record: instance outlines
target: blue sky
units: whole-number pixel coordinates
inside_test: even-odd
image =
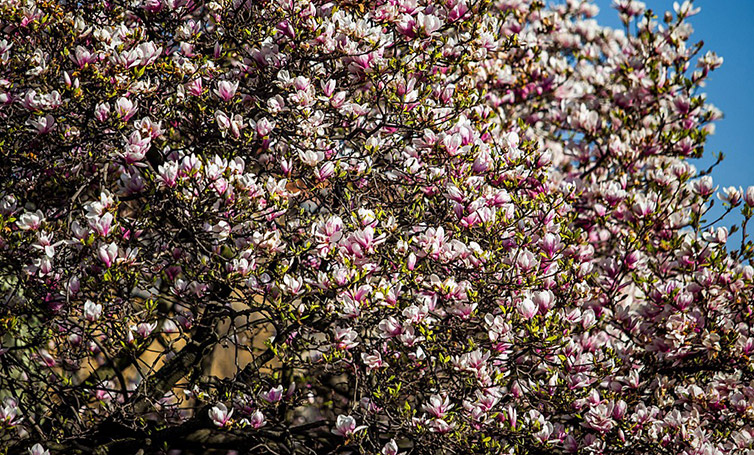
[[[694,162],[698,169],[707,169],[714,161],[711,152],[723,152],[726,159],[711,173],[719,188],[730,186],[742,187],[745,192],[747,186],[754,185],[754,112],[754,0],[695,0],[694,5],[701,8],[700,13],[688,19],[695,30],[690,39],[692,43],[704,41],[703,53],[711,49],[724,58],[723,66],[711,74],[705,89],[708,101],[723,111],[725,117],[716,123],[716,133],[708,138],[704,158]],[[611,7],[612,0],[595,0],[601,11],[596,20],[604,25],[622,28],[617,12]],[[664,11],[673,9],[673,0],[644,0],[645,5],[661,18]],[[719,200],[713,210],[715,218],[722,213]],[[740,221],[743,217],[738,216],[727,219],[731,222]]]

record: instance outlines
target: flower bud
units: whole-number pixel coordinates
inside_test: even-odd
[[[752,207],[754,207],[754,186],[749,186],[746,191],[744,195],[744,200],[747,206]]]

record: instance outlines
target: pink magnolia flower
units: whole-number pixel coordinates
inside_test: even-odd
[[[302,76],[297,76],[297,77],[293,79],[293,86],[299,91],[306,91],[310,88],[311,84],[310,79],[306,77]]]
[[[505,419],[511,427],[511,428],[516,429],[517,427],[517,410],[512,405],[508,405],[503,411],[503,415]]]
[[[19,424],[24,418],[20,418],[21,412],[15,400],[11,398],[6,398],[4,401],[2,406],[0,406],[0,425],[8,427],[13,427]]]
[[[552,258],[562,247],[560,236],[558,234],[548,233],[542,237],[540,242],[540,246],[545,254],[548,258]]]
[[[180,329],[176,321],[170,319],[166,319],[163,323],[163,324],[161,329],[163,333],[180,333]]]
[[[109,116],[110,112],[110,104],[106,102],[103,102],[96,105],[94,114],[96,119],[103,124]]]
[[[233,413],[233,409],[229,410],[227,408],[223,403],[218,403],[209,410],[209,416],[215,425],[219,427],[225,427],[230,425],[231,421],[231,417]]]
[[[677,15],[682,18],[686,18],[698,14],[701,9],[702,8],[698,7],[694,8],[691,0],[684,0],[682,4],[676,1],[673,2],[673,8]]]
[[[134,123],[134,127],[140,132],[142,136],[151,138],[153,139],[161,136],[164,132],[162,129],[162,121],[156,122],[149,117],[145,117],[140,120],[136,120]]]
[[[367,226],[361,230],[355,232],[342,242],[346,251],[352,254],[358,258],[362,258],[366,255],[375,252],[375,247],[383,243],[386,237],[385,233],[375,236],[375,229],[371,226]]]
[[[742,194],[742,189],[733,187],[734,186],[730,186],[723,189],[723,194],[719,195],[719,198],[724,201],[730,203],[733,207],[739,204],[741,200]]]
[[[283,396],[283,386],[279,384],[279,386],[272,388],[266,392],[260,393],[260,397],[269,403],[275,403],[281,400]]]
[[[74,53],[70,54],[70,58],[81,68],[82,68],[88,64],[96,61],[96,54],[91,53],[89,50],[84,47],[79,45],[75,49]]]
[[[165,163],[158,166],[157,173],[158,173],[157,180],[166,186],[171,188],[175,186],[178,180],[179,172],[179,163],[174,161],[170,161]]]
[[[140,172],[136,168],[132,168],[127,172],[122,173],[119,178],[119,186],[122,192],[127,195],[140,193],[146,188],[146,184]],[[143,166],[142,164],[134,162],[135,166]],[[126,160],[127,163],[129,160]]]
[[[201,77],[193,80],[186,84],[186,88],[189,94],[196,97],[201,96],[203,92],[203,81]]]
[[[235,114],[231,117],[230,117],[222,111],[218,110],[215,115],[215,118],[219,129],[224,137],[229,129],[234,138],[239,138],[242,130],[245,126],[244,118],[239,114]]]
[[[603,403],[596,406],[590,407],[584,415],[585,422],[581,425],[602,432],[608,432],[614,427],[615,423],[610,417],[611,410],[607,404]]]
[[[454,22],[464,17],[469,10],[466,0],[459,0],[455,2],[455,4],[449,13],[448,18],[449,22]]]
[[[38,210],[34,212],[26,212],[19,216],[18,220],[16,221],[16,225],[19,229],[26,230],[37,230],[41,225],[42,221],[44,221],[45,217],[41,210]]]
[[[37,443],[36,442],[29,450],[28,448],[29,454],[30,455],[50,455],[49,451],[42,446],[41,444]]]
[[[216,88],[213,92],[221,99],[226,102],[230,101],[234,96],[236,92],[239,85],[238,81],[233,82],[227,81],[219,81]]]
[[[381,331],[380,336],[383,338],[389,338],[399,336],[403,332],[403,328],[401,324],[392,316],[388,316],[388,318],[381,320],[378,325],[379,330]]]
[[[328,179],[335,174],[335,166],[333,162],[329,161],[319,167],[315,172],[315,176],[318,181],[324,181]]]
[[[29,89],[22,98],[16,100],[26,109],[32,111],[37,110],[40,106],[41,103],[38,97],[37,91],[33,89]]]
[[[397,25],[397,30],[402,34],[409,38],[414,38],[416,35],[415,30],[416,26],[416,22],[413,16],[409,14],[403,14],[400,20]]]
[[[417,257],[415,253],[414,252],[410,252],[407,259],[406,264],[406,266],[409,271],[413,271],[415,269],[417,261]]]
[[[450,313],[458,316],[463,319],[469,319],[478,305],[476,302],[458,302],[454,307],[449,310]]]
[[[32,247],[43,252],[47,258],[52,258],[55,256],[55,248],[63,244],[63,241],[52,243],[53,234],[45,232],[38,232],[38,239],[36,243],[32,245]]]
[[[378,369],[384,366],[384,363],[380,354],[378,351],[374,351],[372,354],[362,353],[361,356],[362,361],[366,366],[368,371],[375,370],[373,369]]]
[[[143,322],[136,325],[130,327],[130,332],[135,332],[142,338],[147,338],[157,327],[157,322],[147,323]]]
[[[612,411],[612,417],[617,420],[622,420],[626,415],[627,407],[627,403],[623,400],[618,400],[615,404]]]
[[[336,87],[337,82],[333,79],[329,79],[326,83],[323,79],[320,83],[323,93],[327,98],[331,97],[334,92],[334,90]]]
[[[256,429],[263,427],[266,423],[265,416],[260,410],[256,410],[256,411],[252,413],[248,422],[250,426]]]
[[[294,39],[296,35],[295,30],[293,26],[290,21],[285,20],[278,23],[276,27],[277,30],[290,39]]]
[[[145,66],[153,64],[160,56],[164,48],[156,45],[153,41],[147,41],[139,44],[136,50],[139,56],[139,63],[141,66]]]
[[[394,439],[391,439],[388,443],[387,442],[381,451],[381,455],[398,455],[398,452],[399,448],[397,444]]]
[[[298,295],[302,291],[303,281],[300,277],[297,277],[287,274],[283,276],[284,287],[283,285],[284,290],[292,295]]]
[[[423,407],[424,410],[434,417],[440,419],[444,418],[447,412],[455,406],[451,404],[447,396],[442,396],[435,394],[430,397],[428,404],[424,404]]]
[[[98,255],[100,259],[104,262],[107,268],[110,268],[115,261],[118,256],[118,245],[112,242],[108,244],[101,244],[98,250]]]
[[[643,13],[646,7],[646,4],[640,1],[636,0],[614,0],[613,5],[618,11],[631,17],[639,15]]]
[[[654,212],[656,208],[656,203],[649,199],[640,195],[636,198],[634,203],[632,207],[633,212],[639,217],[643,218],[648,216]]]
[[[526,320],[533,318],[536,314],[538,310],[538,306],[529,298],[524,298],[519,302],[517,306],[518,310],[522,317]]]
[[[337,109],[341,108],[344,104],[346,99],[347,93],[346,91],[340,91],[333,95],[330,99],[330,104],[333,108]]]
[[[331,429],[332,433],[347,438],[352,436],[357,432],[367,428],[365,425],[359,426],[356,425],[356,421],[352,416],[338,415],[336,423],[336,428],[332,430]]]
[[[349,327],[344,328],[336,327],[333,329],[335,341],[335,345],[338,349],[343,350],[347,350],[351,349],[359,344],[359,342],[355,340],[359,337],[356,331]]]
[[[555,301],[555,296],[552,291],[548,290],[543,291],[535,292],[532,297],[532,302],[538,307],[542,314],[546,314],[553,306]]]
[[[454,430],[456,426],[456,422],[449,423],[442,419],[433,419],[430,424],[430,430],[437,433],[444,434]]]
[[[704,176],[699,179],[691,183],[692,189],[698,194],[703,197],[709,196],[715,191],[717,187],[713,187],[713,180],[711,176]]]
[[[54,127],[56,123],[53,116],[49,114],[45,115],[34,118],[29,120],[27,124],[37,131],[37,134],[42,135],[50,132]]]
[[[56,366],[58,363],[56,359],[45,349],[40,349],[38,352],[42,364],[50,368]]]
[[[151,13],[157,13],[162,10],[163,6],[161,0],[144,0],[144,1],[141,6],[142,8]]]
[[[270,134],[273,130],[275,126],[275,122],[270,120],[264,117],[252,124],[252,128],[254,128],[260,137],[264,138]]]
[[[120,97],[115,104],[115,114],[125,122],[129,121],[132,116],[137,112],[138,104],[125,97]]]
[[[518,252],[516,259],[516,264],[520,267],[523,272],[527,272],[537,267],[538,261],[535,255],[531,252],[525,249]]]
[[[425,340],[425,337],[416,334],[414,326],[409,323],[406,323],[403,328],[403,332],[398,336],[399,341],[400,341],[408,347],[412,347],[418,343]]]
[[[744,195],[744,200],[746,204],[750,207],[754,207],[754,186],[749,186],[746,191]]]
[[[93,303],[91,300],[86,300],[84,307],[84,312],[85,318],[91,322],[96,321],[101,316],[102,312],[102,305]]]
[[[99,235],[103,237],[107,237],[110,232],[114,218],[111,212],[107,212],[99,217],[93,218],[89,218],[88,223],[90,227]]]

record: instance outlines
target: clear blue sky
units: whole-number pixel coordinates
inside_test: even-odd
[[[708,138],[704,158],[693,163],[701,170],[713,163],[712,152],[723,152],[726,159],[711,173],[719,188],[730,186],[742,187],[745,192],[748,185],[754,185],[754,0],[695,0],[694,7],[701,7],[700,13],[688,19],[694,29],[690,42],[704,41],[703,53],[711,49],[724,58],[723,66],[711,74],[705,89],[708,101],[723,111],[725,117],[716,123],[716,133]],[[622,28],[617,12],[611,6],[613,0],[595,0],[601,11],[597,18],[599,24]],[[644,0],[645,5],[661,18],[665,11],[673,9],[673,0]],[[722,214],[719,200],[713,212],[716,217]],[[741,221],[741,216],[728,218],[729,222]],[[750,227],[747,231],[751,234],[754,230]],[[740,242],[740,237],[736,234],[735,238]]]

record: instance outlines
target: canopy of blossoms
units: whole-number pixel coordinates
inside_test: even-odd
[[[754,411],[753,245],[745,231],[754,209],[754,187],[718,189],[709,174],[688,162],[700,156],[720,114],[699,89],[723,59],[690,42],[690,18],[700,10],[687,0],[663,15],[634,0],[615,0],[624,30],[601,27],[594,18],[599,9],[590,1],[488,0],[141,0],[133,1],[1,0],[0,5],[0,453],[7,454],[302,454],[623,454],[730,455],[752,453]],[[744,214],[741,245],[727,245],[729,230],[705,214],[714,203]]]

